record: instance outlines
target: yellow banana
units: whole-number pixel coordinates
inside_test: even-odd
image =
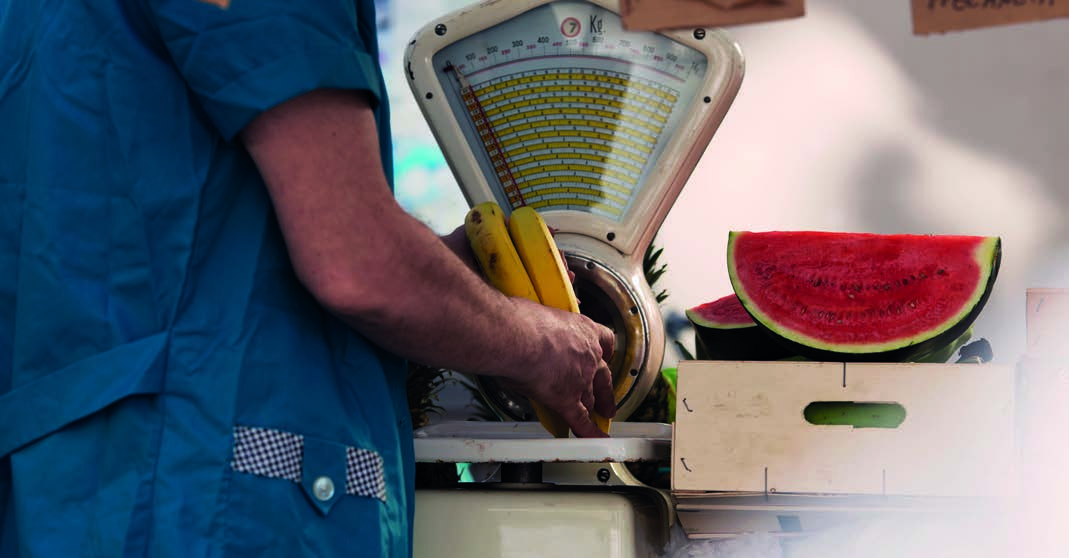
[[[577,313],[579,309],[576,297],[560,254],[548,228],[539,213],[531,207],[526,206],[514,209],[509,220],[509,234],[540,301],[544,305]]]
[[[470,209],[465,219],[465,231],[475,256],[485,276],[493,286],[506,295],[526,298],[534,302],[540,302],[534,287],[510,238],[501,208],[495,202],[484,202]]]
[[[579,306],[565,266],[555,242],[541,215],[533,208],[526,206],[514,209],[509,219],[509,234],[540,301],[544,305],[579,314]],[[592,413],[592,419],[603,432],[608,433],[611,421],[600,416],[596,413]]]
[[[477,261],[484,274],[493,286],[506,295],[526,298],[537,303],[541,302],[510,237],[501,208],[494,202],[483,202],[470,209],[465,219],[465,231]],[[569,426],[559,415],[540,404],[532,401],[532,405],[543,427],[556,438],[567,438],[569,434]]]

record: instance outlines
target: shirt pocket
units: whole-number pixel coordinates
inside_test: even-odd
[[[238,426],[234,428],[234,442],[225,514],[227,554],[267,556],[324,555],[351,553],[356,543],[360,546],[362,555],[382,555],[387,490],[382,458],[375,450],[269,428]],[[365,544],[370,554],[363,554]]]

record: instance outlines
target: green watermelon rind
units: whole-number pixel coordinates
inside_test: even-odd
[[[695,357],[699,360],[739,361],[773,361],[798,356],[793,351],[755,324],[748,328],[720,329],[695,327]]]
[[[699,326],[707,328],[724,330],[737,329],[756,327],[756,323],[733,323],[717,322],[706,319],[690,309],[686,309],[685,314],[689,321],[696,326]]]
[[[944,320],[941,327],[921,332],[914,336],[891,340],[883,343],[835,345],[802,333],[777,326],[774,319],[757,309],[754,300],[736,278],[735,242],[742,231],[730,231],[728,243],[728,268],[731,285],[743,306],[758,326],[775,336],[806,357],[816,360],[879,360],[891,362],[903,362],[931,352],[946,345],[963,334],[970,328],[989,298],[1000,266],[1001,256],[1001,239],[997,237],[984,237],[974,252],[974,257],[979,266],[981,275],[976,288],[958,313]]]
[[[737,298],[732,294],[717,299],[685,310],[685,315],[692,324],[699,327],[721,330],[726,330],[748,328],[757,326],[752,319],[746,316],[746,321],[737,322],[719,321],[708,318],[701,313],[701,309],[724,302],[728,297]],[[730,306],[734,307],[734,303]]]
[[[726,302],[729,297],[737,304],[738,298],[733,294],[684,310],[693,327],[695,336],[695,356],[701,360],[739,360],[770,361],[795,356],[789,349],[785,347],[774,337],[758,326],[739,304],[744,321],[727,321],[710,319],[701,312],[701,308]]]

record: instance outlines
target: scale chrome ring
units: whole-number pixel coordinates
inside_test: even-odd
[[[575,274],[574,284],[582,313],[613,330],[616,336],[616,346],[609,364],[613,375],[614,397],[617,408],[616,420],[625,420],[630,413],[640,405],[656,378],[662,354],[656,356],[657,363],[651,356],[651,331],[658,327],[663,328],[662,321],[648,288],[643,293],[624,277],[597,261],[579,254],[566,254],[569,269]],[[537,418],[527,399],[511,392],[492,377],[475,377],[475,382],[481,394],[490,407],[498,416],[507,421],[531,421]]]
[[[613,374],[614,396],[618,412],[618,421],[627,417],[621,415],[621,409],[638,405],[627,405],[647,374],[644,368],[649,356],[648,343],[650,336],[649,317],[639,296],[624,277],[597,261],[578,254],[565,256],[569,267],[575,274],[575,284],[583,313],[612,329],[616,337],[616,345],[609,363]],[[601,308],[607,307],[615,310],[614,315],[607,317],[592,315],[596,310],[590,309],[593,304]],[[648,384],[637,399],[641,399],[649,389]],[[586,285],[591,285],[592,289],[585,289]]]

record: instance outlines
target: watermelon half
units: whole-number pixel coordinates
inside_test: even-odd
[[[935,352],[965,335],[985,305],[995,282],[1001,258],[1001,240],[997,237],[936,235],[885,235],[865,233],[813,232],[761,232],[731,231],[728,242],[728,267],[731,284],[743,307],[756,323],[797,353],[815,360],[907,362]]]
[[[692,324],[695,334],[695,357],[700,360],[756,360],[760,361],[777,360],[793,356],[791,352],[756,324],[743,307],[735,294],[730,294],[714,300],[688,309],[684,312]]]

